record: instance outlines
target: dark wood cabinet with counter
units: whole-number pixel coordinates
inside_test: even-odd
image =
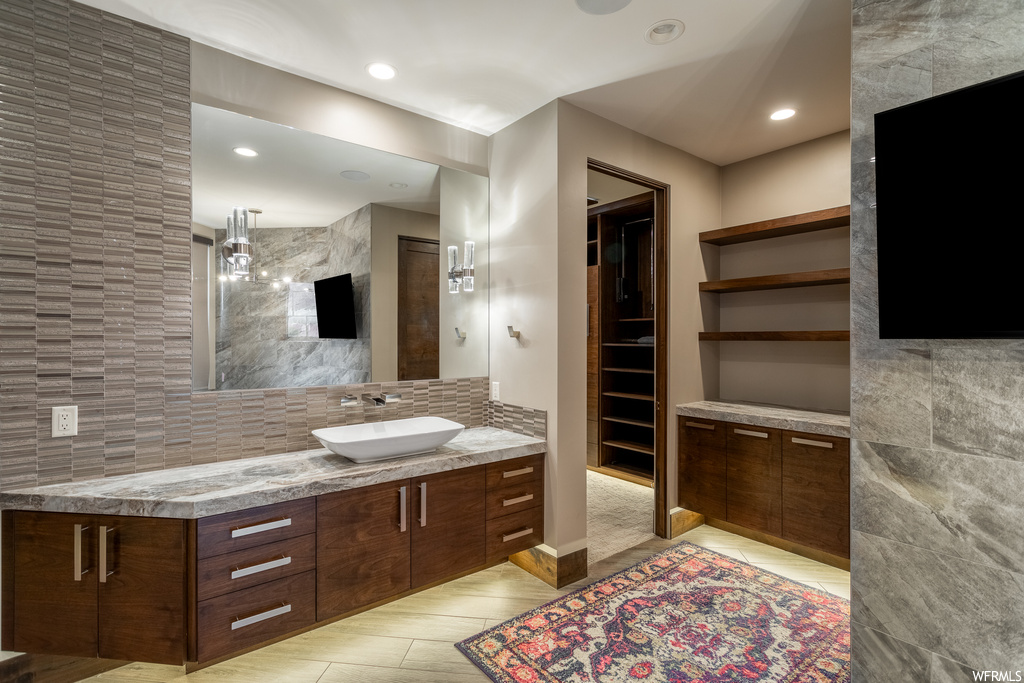
[[[679,438],[679,505],[690,511],[842,558],[849,558],[849,439],[714,420],[680,416],[678,420]]]
[[[34,653],[166,663],[209,662],[308,628],[360,608],[482,567],[543,542],[543,453],[193,519],[179,519],[3,510],[3,649]]]

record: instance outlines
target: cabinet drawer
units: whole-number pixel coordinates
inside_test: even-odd
[[[519,458],[486,464],[486,487],[488,491],[500,487],[511,485],[515,485],[534,480],[543,480],[544,454],[538,454]]]
[[[200,559],[308,534],[315,532],[315,500],[311,497],[302,499],[238,511],[201,519],[198,523],[197,557]]]
[[[316,558],[315,534],[307,535],[203,559],[198,562],[197,587],[198,600],[202,601],[220,595],[314,569]]]
[[[543,503],[543,479],[532,479],[524,481],[511,480],[518,482],[490,489],[486,492],[486,518],[491,519],[500,517],[535,507]]]
[[[199,602],[198,607],[198,661],[207,661],[268,640],[314,623],[315,617],[315,571],[311,571]]]
[[[544,543],[544,509],[542,505],[534,508],[486,521],[486,547],[487,561],[490,562]]]

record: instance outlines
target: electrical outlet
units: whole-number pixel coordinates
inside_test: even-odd
[[[78,406],[63,406],[61,407],[53,407],[51,414],[51,437],[62,437],[75,436],[78,432]]]
[[[491,395],[491,401],[499,401],[500,399],[499,382],[492,382]]]

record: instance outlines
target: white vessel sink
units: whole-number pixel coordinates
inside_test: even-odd
[[[463,425],[443,418],[435,417],[419,417],[391,421],[342,426],[313,430],[312,434],[329,450],[357,462],[368,462],[395,457],[402,457],[431,452],[459,435],[464,429]]]

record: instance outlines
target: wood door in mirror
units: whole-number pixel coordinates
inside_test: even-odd
[[[399,236],[398,244],[398,380],[432,379],[439,376],[439,242],[431,240],[424,240]]]

